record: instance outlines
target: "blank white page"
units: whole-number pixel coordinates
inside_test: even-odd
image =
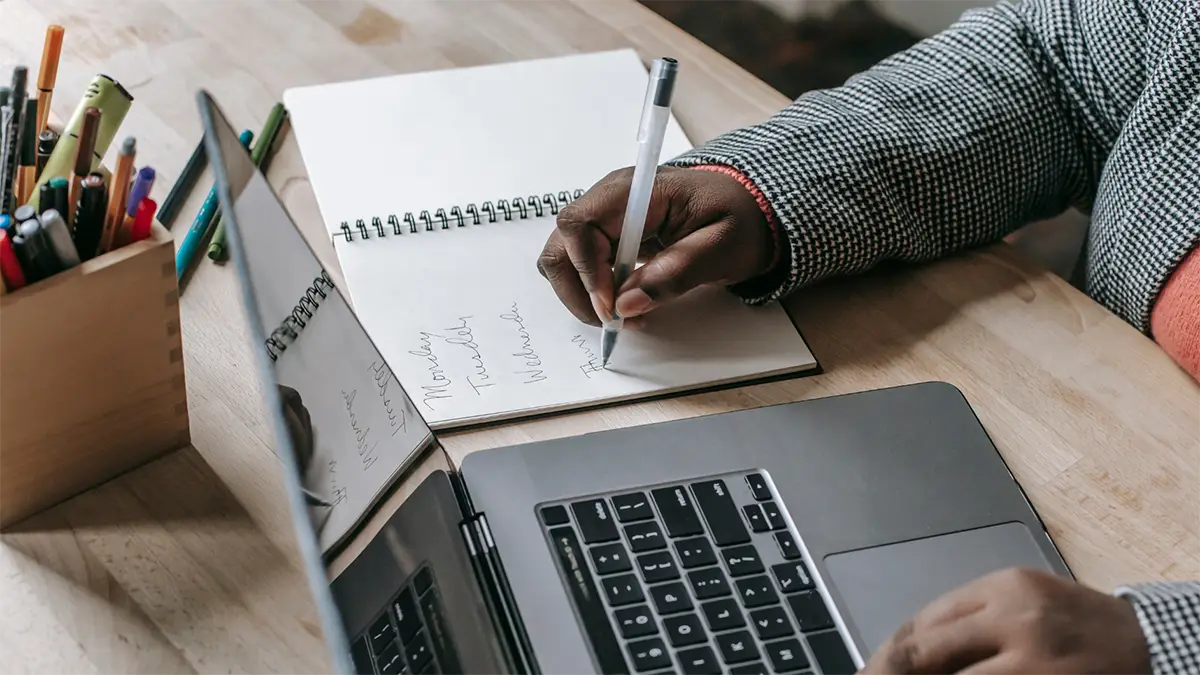
[[[781,308],[749,308],[723,289],[704,289],[652,314],[643,332],[624,331],[607,370],[599,370],[599,330],[575,320],[536,270],[536,259],[555,224],[552,214],[522,219],[440,224],[396,235],[388,225],[382,238],[369,226],[367,239],[355,228],[350,242],[340,234],[340,224],[411,215],[537,195],[587,189],[613,169],[633,164],[647,73],[635,52],[628,50],[351,82],[288,91],[285,99],[322,213],[335,245],[358,316],[431,428],[439,429],[725,384],[815,368],[815,359]],[[663,159],[680,154],[691,146],[673,118],[664,144]]]

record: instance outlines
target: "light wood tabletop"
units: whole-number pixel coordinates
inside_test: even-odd
[[[817,376],[446,435],[443,443],[454,457],[505,444],[929,380],[945,380],[962,389],[1080,580],[1104,589],[1126,582],[1200,577],[1200,389],[1146,338],[1070,286],[1002,244],[921,268],[883,271],[806,290],[785,303],[826,372]],[[279,468],[263,416],[233,270],[204,261],[183,292],[181,305],[193,447],[174,453],[34,517],[3,536],[0,548],[0,661],[5,672],[320,672],[329,667],[314,607],[297,563]],[[296,85],[634,46],[645,59],[670,54],[687,66],[677,93],[676,113],[694,144],[734,127],[759,121],[788,103],[783,96],[631,0],[532,2],[237,1],[203,2],[1,0],[0,73],[21,62],[36,70],[47,24],[66,26],[65,45],[53,105],[54,118],[66,119],[91,77],[100,71],[121,81],[137,99],[121,131],[138,137],[139,159],[159,170],[154,195],[160,202],[200,138],[195,91],[209,89],[235,124],[257,131],[284,89]],[[290,136],[272,162],[268,177],[329,267],[337,268],[295,142]],[[180,239],[211,183],[206,173],[173,231]]]

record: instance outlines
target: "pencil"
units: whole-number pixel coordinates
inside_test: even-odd
[[[36,135],[40,135],[46,128],[50,111],[52,95],[55,84],[61,53],[64,30],[63,26],[55,25],[47,27],[41,63],[38,74],[37,119]]]
[[[110,250],[117,230],[124,224],[125,210],[136,149],[136,140],[132,137],[127,137],[122,144],[118,158],[117,169],[109,185],[108,209],[103,224],[103,232],[97,254],[101,254]]]
[[[82,124],[76,149],[73,172],[69,182],[68,205],[66,214],[62,214],[69,225],[75,222],[76,211],[83,185],[83,180],[91,173],[92,160],[101,117],[100,111],[96,108],[89,108],[86,112]]]
[[[170,229],[180,208],[190,192],[203,169],[206,163],[203,138],[200,142],[196,147],[182,172],[158,210],[158,220],[166,229]]]
[[[265,172],[265,165],[271,149],[286,117],[286,111],[282,103],[277,103],[271,110],[260,134],[252,149],[251,160],[261,171]],[[225,241],[226,237],[224,219],[219,217],[215,231],[207,252],[208,257],[215,261],[222,261],[226,258]]]
[[[17,177],[16,200],[17,205],[28,203],[36,181],[37,140],[36,127],[36,118],[37,102],[31,98],[27,103],[26,113],[23,120],[24,132],[20,139],[21,146],[19,156]]]
[[[177,251],[176,259],[177,281],[181,281],[196,259],[202,243],[208,235],[219,204],[216,188],[215,184],[211,189],[203,205]],[[254,133],[248,129],[241,133],[239,140],[244,148],[249,148]]]

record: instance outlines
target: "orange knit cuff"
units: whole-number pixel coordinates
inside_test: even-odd
[[[1151,320],[1151,333],[1160,346],[1187,372],[1200,382],[1200,249],[1194,249],[1169,278],[1152,309]]]
[[[725,174],[735,179],[750,192],[763,214],[772,233],[774,244],[774,250],[771,263],[768,269],[774,269],[779,264],[785,242],[772,207],[761,191],[751,180],[738,170],[724,165],[698,165],[690,168],[700,170],[711,171]]]

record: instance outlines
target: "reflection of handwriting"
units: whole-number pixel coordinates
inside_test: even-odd
[[[348,393],[343,389],[342,393],[348,418],[355,437],[356,447],[362,463],[363,472],[367,470],[377,461],[376,449],[378,442],[370,440],[370,427],[361,427],[353,408],[357,391],[353,390]]]
[[[373,362],[369,368],[372,372],[378,389],[378,395],[382,402],[389,421],[389,425],[392,429],[391,436],[395,436],[398,432],[406,430],[406,414],[404,410],[396,411],[388,395],[387,390],[392,377],[391,371],[385,364]]]
[[[330,478],[330,490],[333,496],[331,503],[335,506],[346,501],[347,497],[347,489],[339,485],[337,470],[337,460],[330,460],[328,464],[328,470]]]
[[[605,369],[595,352],[588,346],[585,338],[581,335],[575,335],[572,339],[572,344],[576,345],[586,357],[586,362],[579,367],[581,371],[590,380],[591,374],[599,372]]]
[[[533,350],[530,335],[525,325],[516,302],[513,302],[509,312],[501,315],[500,318],[514,323],[521,341],[521,351],[511,354],[524,361],[524,366],[527,370],[513,372],[526,377],[522,384],[529,384],[547,380],[541,367],[542,363],[540,356]]]
[[[410,350],[410,354],[426,359],[430,364],[428,368],[433,384],[420,387],[425,393],[422,401],[430,410],[434,409],[430,401],[452,397],[448,390],[452,381],[445,373],[441,367],[438,359],[432,350],[432,338],[446,339],[442,336],[421,331],[420,336],[421,347],[416,350]]]
[[[491,378],[483,361],[482,356],[478,349],[479,345],[475,342],[473,332],[467,321],[471,316],[459,317],[459,325],[443,329],[448,332],[452,332],[457,336],[444,338],[447,344],[460,345],[470,353],[470,357],[474,364],[474,373],[467,376],[467,382],[478,395],[482,388],[494,386],[495,383],[488,382]]]

